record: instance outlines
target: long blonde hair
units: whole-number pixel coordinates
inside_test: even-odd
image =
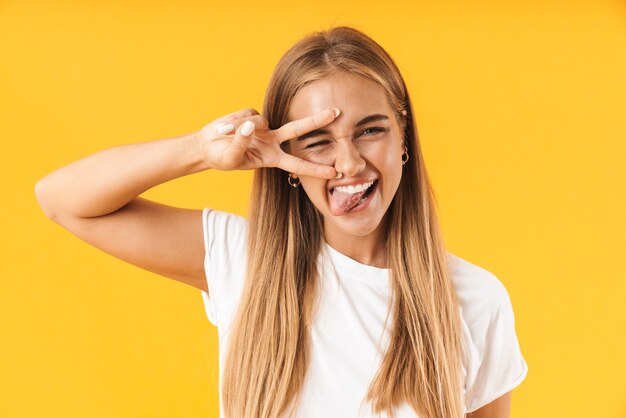
[[[410,99],[403,79],[396,65],[383,48],[361,31],[348,27],[335,27],[326,31],[314,32],[291,47],[277,63],[267,90],[262,113],[273,130],[285,124],[291,100],[305,84],[343,70],[375,81],[383,87],[404,133],[409,155],[397,192],[384,219],[387,230],[386,255],[390,270],[393,304],[389,311],[393,318],[389,346],[364,399],[372,401],[372,412],[385,411],[390,417],[394,407],[405,401],[423,418],[458,418],[463,416],[461,376],[462,342],[458,301],[447,267],[446,251],[441,235],[434,196],[422,157]],[[309,331],[314,317],[313,308],[317,290],[317,257],[322,248],[323,218],[301,187],[293,189],[287,182],[287,172],[277,168],[260,168],[254,174],[248,221],[246,280],[232,329],[224,366],[222,400],[225,415],[229,418],[278,418],[295,405],[304,382],[309,359]]]

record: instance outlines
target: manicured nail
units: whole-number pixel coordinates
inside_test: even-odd
[[[232,131],[234,129],[234,125],[229,123],[229,124],[222,123],[215,126],[215,130],[220,134],[225,134]]]
[[[253,131],[255,126],[253,122],[248,120],[242,126],[240,131],[241,135],[245,136],[249,136]]]
[[[335,117],[339,116],[340,112],[340,109],[339,108],[335,108],[333,109],[335,116]]]

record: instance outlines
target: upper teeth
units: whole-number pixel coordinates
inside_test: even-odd
[[[351,194],[363,191],[370,187],[374,182],[375,181],[371,181],[369,182],[354,186],[350,185],[351,186],[339,186],[333,189],[343,193],[347,193]]]

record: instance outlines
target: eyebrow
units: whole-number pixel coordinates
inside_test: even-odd
[[[367,116],[356,122],[354,126],[358,127],[365,124],[376,121],[389,119],[388,116],[380,114],[373,114]],[[329,130],[325,128],[321,128],[309,132],[297,137],[296,141],[301,141],[317,136],[321,135],[330,134]]]

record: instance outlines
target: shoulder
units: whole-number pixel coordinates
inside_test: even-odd
[[[465,404],[468,412],[473,412],[488,404],[519,385],[526,375],[528,367],[522,355],[516,333],[514,314],[508,292],[501,280],[488,270],[448,252],[448,265],[453,283],[456,288],[461,314],[465,347],[463,363],[465,374]]]
[[[475,299],[476,297],[483,296],[479,299],[489,299],[501,297],[508,295],[505,287],[498,277],[490,271],[456,255],[449,252],[447,253],[448,261],[448,265],[451,277],[459,295],[465,299]]]
[[[212,222],[217,225],[231,225],[234,227],[238,227],[245,228],[247,224],[247,218],[236,214],[207,207],[203,208],[203,218],[205,222],[207,221]]]
[[[239,265],[240,261],[246,250],[247,220],[245,217],[235,214],[210,208],[203,208],[203,230],[205,250],[205,259],[206,269],[214,276],[228,273],[224,269],[229,269]]]
[[[247,228],[247,220],[245,217],[232,213],[211,208],[203,208],[203,226],[205,242],[208,250],[216,241],[223,243],[228,240],[230,242],[243,242]]]
[[[457,295],[463,319],[471,329],[488,325],[494,317],[506,313],[512,313],[510,297],[506,288],[500,279],[490,271],[452,253],[448,253],[448,267]]]
[[[246,239],[247,219],[239,215],[210,208],[204,208],[202,215],[204,242],[205,248],[204,267],[208,291],[202,293],[208,320],[217,327],[230,323],[234,314],[243,286],[246,261],[244,255],[246,251]]]

